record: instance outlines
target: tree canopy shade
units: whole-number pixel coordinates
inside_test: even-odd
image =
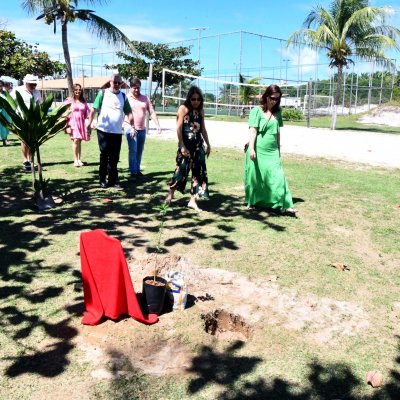
[[[190,55],[190,47],[182,46],[172,48],[166,44],[155,44],[148,42],[132,41],[132,44],[141,58],[130,56],[122,52],[116,53],[119,57],[126,61],[126,63],[106,66],[107,69],[117,69],[121,76],[127,79],[134,77],[141,79],[147,79],[149,72],[149,62],[153,63],[152,81],[157,83],[154,93],[155,95],[158,89],[161,85],[162,81],[162,70],[164,68],[193,75],[201,75],[201,70],[198,66],[198,62],[186,57]],[[182,76],[167,74],[165,85],[167,86],[175,85],[186,78]]]
[[[73,84],[72,68],[69,51],[67,29],[68,23],[81,22],[85,23],[89,31],[97,36],[100,40],[104,40],[106,43],[118,45],[124,44],[134,52],[135,50],[131,42],[122,31],[104,19],[96,15],[94,11],[89,9],[78,9],[79,0],[24,0],[22,6],[31,14],[42,12],[36,19],[44,19],[45,23],[54,26],[55,33],[58,21],[61,25],[62,41],[69,90],[72,94]],[[81,3],[85,3],[91,5],[99,5],[107,3],[107,0],[82,0]]]
[[[38,51],[37,46],[28,45],[27,43],[21,40],[17,39],[14,33],[4,30],[0,30],[0,76],[5,75],[15,79],[21,79],[28,73],[34,74],[40,77],[50,76],[56,74],[61,74],[66,70],[63,63],[51,61],[47,53]]]
[[[328,10],[320,6],[314,7],[303,22],[303,28],[293,33],[287,41],[287,47],[295,45],[304,45],[316,49],[325,49],[330,60],[330,66],[337,69],[338,77],[334,101],[337,106],[341,92],[343,67],[354,62],[353,58],[358,58],[364,60],[374,60],[383,65],[390,65],[391,61],[385,53],[389,48],[400,50],[396,41],[400,36],[400,30],[392,26],[386,25],[386,20],[391,10],[386,7],[370,7],[370,0],[334,0]],[[331,128],[336,129],[335,112]]]

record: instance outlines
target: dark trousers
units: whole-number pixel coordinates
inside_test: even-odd
[[[105,182],[108,172],[108,185],[114,185],[118,180],[118,174],[117,165],[119,160],[122,138],[122,134],[116,134],[104,132],[100,130],[97,130],[97,134],[100,153],[99,178],[100,182]]]

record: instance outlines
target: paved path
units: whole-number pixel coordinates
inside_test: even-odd
[[[334,131],[322,128],[307,128],[287,125],[281,129],[281,147],[282,153],[306,155],[312,157],[321,157],[329,159],[362,163],[389,168],[400,168],[400,135],[392,134],[374,133],[366,131]],[[234,122],[206,121],[207,129],[212,147],[230,147],[242,149],[244,145],[248,140],[248,130],[246,122]],[[159,119],[163,130],[161,136],[155,133],[154,127],[150,122],[150,136],[162,139],[171,139],[176,140],[175,119],[164,119]]]

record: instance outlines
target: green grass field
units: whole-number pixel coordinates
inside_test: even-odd
[[[61,133],[42,147],[42,159],[59,207],[39,214],[31,204],[30,174],[21,170],[21,155],[17,141],[12,139],[9,146],[0,148],[1,297],[0,368],[0,399],[66,398],[71,399],[308,399],[400,399],[399,333],[400,201],[399,171],[295,156],[284,156],[284,168],[299,214],[297,219],[246,210],[242,185],[243,153],[227,149],[215,149],[208,161],[211,199],[201,204],[205,212],[198,215],[185,207],[188,197],[179,194],[168,213],[162,247],[165,253],[183,256],[196,267],[221,269],[240,273],[252,282],[266,284],[271,274],[278,277],[275,287],[283,310],[290,301],[293,307],[286,317],[290,323],[298,305],[313,301],[320,314],[320,326],[315,317],[298,329],[265,318],[256,323],[254,336],[246,342],[219,341],[202,332],[195,306],[183,313],[165,316],[157,329],[132,322],[133,329],[162,347],[167,337],[191,350],[190,372],[174,376],[153,376],[142,372],[126,361],[122,368],[130,373],[118,379],[98,379],[92,375],[94,364],[85,359],[80,345],[82,337],[95,339],[100,330],[80,325],[83,308],[83,295],[76,287],[80,280],[79,233],[99,227],[123,242],[124,251],[153,252],[157,236],[157,212],[152,208],[163,201],[174,165],[175,142],[147,139],[143,161],[145,178],[135,185],[127,180],[127,145],[123,143],[120,166],[123,191],[99,190],[97,179],[98,151],[96,140],[83,144],[84,168],[73,167],[70,140]],[[384,386],[375,390],[364,383],[365,371],[379,369],[385,376]],[[109,336],[110,346],[118,343],[131,346],[129,334]],[[327,328],[334,334],[328,342],[314,339]],[[103,325],[99,329],[117,331],[126,321]],[[343,272],[329,266],[333,262],[345,263],[351,270]],[[345,323],[357,317],[360,324],[366,322],[362,329]],[[113,355],[108,363],[109,370],[116,368]],[[342,332],[343,326],[349,328],[349,335]],[[173,317],[173,334],[168,327]],[[332,318],[333,314],[341,316],[342,320]],[[108,197],[113,203],[103,203]]]

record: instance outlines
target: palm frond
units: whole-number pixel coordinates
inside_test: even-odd
[[[29,110],[24,101],[21,95],[17,90],[16,92],[16,103],[20,111],[23,115],[27,117],[29,114]]]
[[[89,13],[90,18],[86,21],[88,30],[92,33],[96,35],[99,39],[104,41],[109,44],[120,45],[122,43],[126,45],[132,52],[138,56],[136,49],[129,38],[120,30],[112,24],[100,17],[93,13]]]
[[[39,10],[43,10],[45,7],[46,9],[45,5],[46,1],[34,0],[24,0],[21,5],[23,9],[25,9],[28,13],[29,14],[33,14],[37,12]]]

